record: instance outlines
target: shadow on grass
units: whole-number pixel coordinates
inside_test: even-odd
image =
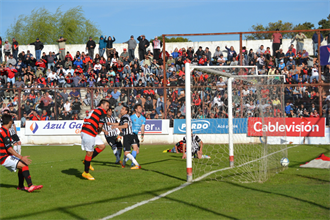
[[[284,194],[273,192],[268,191],[254,188],[246,186],[231,182],[223,181],[225,183],[238,187],[250,190],[255,190],[253,191],[261,192],[263,193],[276,195],[284,197],[295,200],[301,202],[307,203],[311,205],[316,206],[323,209],[329,210],[330,207],[328,207],[318,204],[314,202],[299,198],[298,198]]]
[[[38,218],[37,215],[46,213],[59,212],[64,213],[76,219],[86,219],[82,216],[77,214],[70,211],[68,210],[78,208],[83,208],[91,205],[91,203],[95,205],[120,200],[127,198],[131,199],[138,196],[148,195],[152,197],[157,197],[165,191],[174,190],[172,189],[176,187],[167,187],[163,188],[151,191],[144,191],[144,192],[127,195],[113,198],[105,199],[94,201],[90,201],[85,203],[74,205],[62,207],[58,207],[41,211],[25,214],[21,214],[9,216],[4,217],[7,219],[12,219],[25,218],[33,216],[34,218]],[[188,206],[193,207],[203,212],[210,212],[220,217],[218,218],[225,217],[231,219],[238,219],[234,217],[233,217],[211,210],[206,207],[205,207],[176,199],[165,197],[161,197],[175,202],[181,203]]]
[[[17,188],[17,185],[5,184],[0,184],[0,188]]]
[[[185,182],[187,180],[179,177],[178,177],[168,174],[166,174],[166,173],[155,170],[148,169],[142,168],[141,169],[141,170],[154,172],[155,173],[166,176],[172,178]]]
[[[328,183],[330,183],[330,180],[326,180],[313,177],[307,176],[297,174],[295,175],[303,178],[306,178],[312,180],[323,182]]]
[[[69,169],[60,171],[63,173],[69,175],[75,176],[80,179],[84,179],[82,176],[81,170],[80,172],[78,169],[71,168]]]
[[[94,163],[98,165],[105,166],[110,166],[116,168],[121,168],[120,164],[116,164],[115,162],[105,161],[92,160],[91,162],[92,166]]]

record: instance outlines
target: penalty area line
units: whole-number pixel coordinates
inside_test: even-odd
[[[100,220],[105,220],[110,219],[123,214],[140,206],[147,204],[147,203],[155,201],[161,198],[163,198],[172,193],[184,188],[185,187],[191,184],[187,182],[167,192],[155,197],[148,200],[145,200],[135,204],[135,205],[130,206],[125,208],[126,209],[121,210],[116,213],[103,218]]]

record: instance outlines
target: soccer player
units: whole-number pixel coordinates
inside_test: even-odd
[[[17,130],[15,125],[14,122],[9,130],[9,134],[10,133],[13,145],[13,149],[19,154],[21,155],[21,142],[17,134]],[[7,114],[11,115],[9,111],[10,110],[5,110],[4,109],[3,114]]]
[[[171,149],[165,150],[164,153],[170,152],[171,153],[183,153],[183,145],[184,143],[182,139],[181,141],[177,142],[173,148]]]
[[[204,158],[202,151],[203,147],[203,143],[201,139],[196,135],[192,133],[192,155],[193,157],[197,157],[199,159]],[[182,150],[183,154],[182,159],[185,159],[186,157],[186,137],[183,138],[183,143]]]
[[[136,136],[133,134],[132,127],[132,123],[131,119],[129,115],[129,109],[127,106],[123,106],[121,110],[120,111],[121,118],[119,124],[113,124],[113,129],[117,128],[122,129],[123,136],[124,156],[122,167],[125,168],[126,162],[126,157],[132,161],[132,162],[136,165],[130,168],[132,169],[141,169],[141,167],[131,153],[131,147],[133,147],[133,151],[138,151],[138,148]]]
[[[105,118],[105,122],[106,122],[103,126],[103,131],[106,139],[108,143],[111,147],[116,158],[116,164],[122,164],[122,162],[120,159],[122,151],[122,144],[120,139],[118,138],[119,134],[119,129],[113,129],[111,124],[118,123],[116,119],[112,116],[113,111],[110,107],[107,112],[107,117]]]
[[[12,147],[12,144],[9,131],[13,123],[12,115],[6,114],[2,115],[2,121],[3,125],[0,129],[0,164],[5,167],[12,172],[16,172],[16,168],[19,170],[18,175],[18,179],[19,183],[17,189],[26,191],[31,192],[41,189],[44,186],[40,185],[33,185],[28,166],[32,162],[28,157],[30,156],[22,156],[15,151]],[[24,188],[24,178],[29,186]]]
[[[141,142],[145,141],[144,140],[144,135],[146,119],[142,114],[142,107],[140,104],[136,104],[134,107],[135,114],[131,115],[133,133],[134,136],[137,141],[137,145],[138,145],[137,151],[133,150],[131,154],[132,154],[135,159],[137,155],[138,153],[139,155],[140,141],[138,137],[139,130],[141,129]],[[134,164],[131,165],[134,166]]]
[[[102,99],[99,104],[97,108],[89,112],[89,116],[85,117],[83,125],[81,132],[81,148],[86,151],[85,159],[83,162],[85,165],[85,169],[81,176],[89,180],[96,180],[89,172],[90,169],[93,170],[95,169],[91,166],[91,160],[104,150],[106,146],[103,142],[100,137],[97,136],[102,129],[104,122],[105,124],[106,113],[109,108],[110,103],[107,99]],[[96,148],[94,149],[95,144]]]

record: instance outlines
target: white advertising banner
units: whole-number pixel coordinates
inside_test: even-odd
[[[321,145],[329,145],[330,143],[330,127],[326,127],[325,130],[325,136],[323,137],[278,137],[280,136],[274,137],[267,137],[267,143],[276,145],[279,144],[289,144],[287,143],[296,144],[302,144]]]
[[[25,134],[26,135],[28,136],[31,135],[79,135],[83,124],[83,120],[60,121],[51,120],[47,121],[26,121]]]
[[[44,135],[48,136],[53,135],[79,135],[83,124],[83,120],[60,121],[51,120],[53,121],[26,121],[25,135],[30,136],[37,136]],[[146,120],[145,130],[145,134],[169,134],[169,120]]]

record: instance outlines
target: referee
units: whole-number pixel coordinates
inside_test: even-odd
[[[110,107],[107,112],[107,116],[105,119],[106,123],[104,123],[102,130],[108,143],[111,147],[116,158],[116,160],[115,164],[122,164],[122,161],[120,160],[122,151],[122,144],[120,138],[118,138],[120,131],[119,133],[119,129],[113,129],[112,125],[110,124],[114,123],[118,123],[116,119],[112,116],[113,111]]]

